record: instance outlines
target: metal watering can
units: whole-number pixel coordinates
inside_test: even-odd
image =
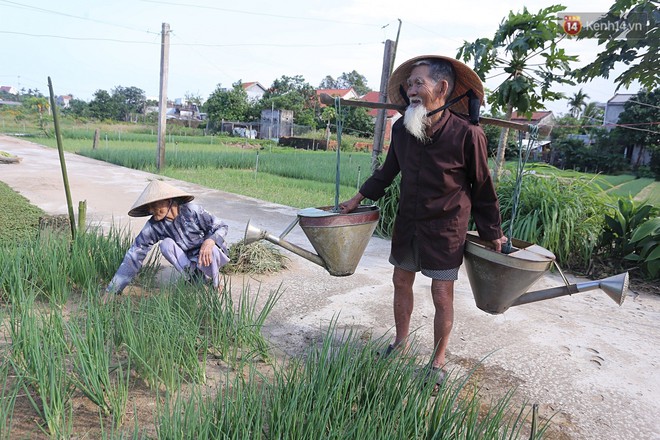
[[[507,254],[494,251],[489,246],[489,242],[480,239],[475,232],[468,232],[465,248],[464,258],[466,269],[477,307],[486,312],[493,314],[501,314],[510,307],[596,289],[601,289],[620,306],[623,302],[629,285],[629,276],[627,272],[603,279],[573,284],[569,283],[557,265],[555,255],[543,247],[520,240],[512,239],[513,250]],[[566,285],[532,292],[526,292],[554,263],[564,280]]]
[[[309,208],[299,211],[296,218],[279,236],[275,236],[248,223],[246,227],[244,242],[248,244],[263,239],[286,249],[324,268],[333,276],[347,276],[353,274],[376,227],[379,219],[379,208],[374,205],[367,206],[363,205],[351,213],[343,214],[332,212],[331,207]],[[286,235],[294,228],[298,223],[317,253],[315,254],[285,240]]]

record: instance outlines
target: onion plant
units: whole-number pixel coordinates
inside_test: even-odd
[[[199,338],[199,325],[183,308],[173,304],[168,295],[157,295],[153,297],[136,299],[134,306],[130,298],[121,302],[116,318],[118,337],[127,351],[131,362],[138,374],[153,388],[163,385],[172,392],[181,381],[190,380],[201,384],[205,379],[205,365],[206,341]],[[203,358],[200,362],[200,352]]]
[[[14,369],[6,353],[2,353],[2,362],[0,365],[0,439],[9,439],[11,430],[17,393],[19,389],[20,380],[17,380],[14,373]]]
[[[157,407],[156,426],[158,438],[177,439],[234,439],[238,440],[264,438],[263,434],[266,412],[264,405],[265,399],[265,391],[257,386],[253,369],[247,381],[240,375],[236,375],[226,380],[226,386],[214,396],[204,395],[199,388],[193,388],[189,394],[180,392],[170,399],[166,399]]]
[[[304,356],[277,370],[266,395],[266,438],[295,439],[299,438],[354,439],[489,439],[520,438],[520,434],[526,427],[522,411],[511,408],[509,395],[493,403],[482,402],[475,390],[466,388],[470,375],[463,376],[450,372],[434,397],[434,383],[425,379],[417,364],[417,354],[413,349],[409,355],[377,359],[374,354],[385,345],[380,341],[363,342],[351,331],[339,338],[333,334],[337,327],[332,323],[321,344],[313,347]],[[532,438],[540,438],[546,425]]]
[[[93,300],[88,302],[87,307],[83,310],[84,314],[77,318],[72,318],[65,324],[68,336],[73,346],[73,380],[78,389],[98,407],[104,416],[112,416],[116,426],[120,425],[123,418],[128,397],[130,362],[127,368],[123,367],[121,362],[116,362],[113,366],[113,355],[115,351],[112,335],[112,320],[113,316],[110,308],[101,305]]]
[[[265,321],[283,292],[279,288],[269,293],[263,306],[258,311],[257,306],[259,301],[260,289],[253,297],[250,292],[250,286],[248,284],[243,286],[238,304],[236,306],[233,300],[230,285],[225,287],[219,294],[210,294],[203,290],[198,290],[198,303],[200,307],[200,312],[199,320],[202,334],[208,341],[210,347],[224,360],[230,362],[237,362],[241,350],[240,357],[244,360],[251,358],[247,353],[253,353],[263,358],[268,358],[268,344],[261,331]]]
[[[69,351],[64,335],[63,317],[60,310],[55,306],[46,313],[38,313],[35,308],[23,304],[20,306],[12,305],[10,315],[12,363],[22,378],[22,384],[30,402],[47,426],[47,433],[53,438],[68,438],[72,431],[72,411],[71,396],[74,390],[74,386],[68,373],[66,363]]]

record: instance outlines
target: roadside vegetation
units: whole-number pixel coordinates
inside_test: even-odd
[[[630,174],[606,175],[559,168],[540,162],[529,162],[526,167],[519,209],[513,228],[514,237],[540,245],[554,252],[561,267],[581,275],[600,277],[629,270],[633,279],[657,280],[660,276],[660,229],[653,227],[658,221],[660,205],[660,182]],[[229,192],[298,208],[334,205],[337,152],[301,150],[279,146],[270,140],[254,140],[228,136],[204,136],[194,130],[181,127],[171,127],[166,148],[166,165],[159,171],[155,165],[157,137],[149,132],[149,127],[125,125],[103,125],[99,144],[93,149],[94,129],[69,120],[63,129],[65,150],[130,168],[143,170]],[[357,139],[348,137],[342,144],[343,150],[340,155],[340,176],[339,199],[345,200],[351,197],[369,175],[371,168],[371,154],[351,150]],[[509,232],[516,162],[511,161],[506,164],[497,188],[501,202],[504,231]],[[377,202],[382,211],[377,233],[385,238],[390,236],[397,207],[398,187],[392,186],[384,198]],[[631,223],[621,211],[620,200],[630,204],[641,219]],[[56,148],[56,140],[36,131],[32,140]],[[630,242],[625,246],[606,240],[610,236],[623,237]]]
[[[471,375],[454,372],[438,391],[414,373],[419,361],[416,355],[376,360],[386,344],[349,331],[341,333],[333,320],[323,331],[319,341],[305,349],[300,357],[275,357],[262,329],[283,291],[256,292],[248,285],[231,290],[231,280],[219,295],[202,286],[181,282],[159,287],[153,280],[159,268],[155,257],[147,262],[137,281],[118,299],[105,305],[100,299],[103,286],[112,275],[132,240],[124,231],[113,229],[105,233],[89,228],[72,239],[67,228],[39,228],[33,223],[21,239],[0,242],[0,314],[4,341],[0,348],[0,438],[46,437],[55,439],[88,436],[99,438],[431,438],[441,432],[465,439],[527,438],[542,439],[553,429],[548,419],[539,419],[530,406],[513,404],[514,389],[494,401],[484,401]],[[3,199],[19,219],[29,222],[34,213],[20,195],[1,185]],[[12,235],[1,222],[0,233]]]

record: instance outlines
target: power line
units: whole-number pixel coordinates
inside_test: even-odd
[[[83,37],[73,37],[57,35],[47,34],[35,34],[29,33],[8,31],[4,31],[0,30],[0,34],[7,34],[20,35],[41,38],[51,38],[71,40],[88,41],[104,41],[121,43],[138,44],[147,44],[154,45],[161,44],[158,42],[153,42],[130,40],[124,40],[105,38]]]
[[[382,44],[380,42],[368,43],[358,42],[360,43],[340,43],[318,44],[288,44],[266,43],[235,43],[219,44],[197,43],[190,43],[183,42],[179,43],[174,43],[173,46],[215,47],[268,47],[297,48],[308,47],[312,48],[333,47],[346,47]],[[84,37],[76,37],[48,34],[38,34],[22,32],[6,31],[0,30],[0,34],[7,34],[20,35],[41,38],[52,38],[85,41],[102,41],[133,44],[139,44],[160,45],[160,41],[147,41],[125,40],[106,38]]]
[[[210,6],[204,5],[186,4],[175,2],[159,0],[142,0],[142,2],[168,5],[173,6],[179,6],[187,8],[194,8],[215,10],[248,15],[269,17],[309,21],[314,21],[344,24],[356,25],[374,27],[383,27],[379,24],[374,24],[336,20],[320,18],[314,18],[298,16],[292,16],[260,12],[248,11]]]
[[[60,11],[52,10],[24,4],[8,0],[0,0],[0,2],[4,3],[10,6],[19,8],[35,10],[41,12],[73,18],[81,20],[93,22],[115,27],[126,29],[138,32],[143,32],[153,34],[160,35],[160,33],[151,31],[147,31],[130,27],[123,25],[89,18],[66,13]]]
[[[660,109],[660,107],[658,106],[653,105],[641,102],[635,100],[629,99],[628,102],[630,102],[638,104],[644,106],[646,106],[657,109]]]

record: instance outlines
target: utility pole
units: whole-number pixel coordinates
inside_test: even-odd
[[[159,95],[159,112],[158,135],[158,142],[156,164],[158,171],[165,166],[165,151],[166,129],[167,95],[167,83],[168,79],[170,27],[168,23],[162,23],[161,48],[160,80]]]
[[[386,109],[379,109],[377,115],[374,132],[374,140],[372,154],[372,172],[378,168],[378,157],[381,153],[383,149],[386,120]],[[387,85],[389,81],[391,68],[393,64],[393,57],[392,59],[394,43],[392,40],[386,40],[384,54],[380,88],[379,102],[384,104],[387,100]]]

